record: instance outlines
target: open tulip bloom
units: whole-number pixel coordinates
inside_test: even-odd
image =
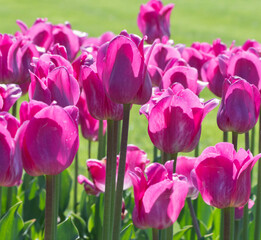
[[[241,207],[247,203],[249,199],[251,190],[251,171],[256,162],[261,157],[261,153],[253,157],[250,151],[246,151],[241,148],[237,153],[235,150],[233,144],[224,142],[216,144],[214,147],[207,147],[198,158],[195,164],[195,169],[191,176],[194,184],[198,189],[201,194],[203,199],[207,204],[218,208]]]

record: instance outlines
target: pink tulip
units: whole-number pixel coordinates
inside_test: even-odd
[[[193,183],[198,189],[201,194],[204,201],[209,205],[219,208],[236,207],[240,207],[246,204],[249,200],[251,189],[251,171],[256,162],[261,157],[261,153],[254,157],[253,157],[250,151],[246,151],[242,148],[237,152],[236,152],[232,143],[217,143],[215,146],[206,148],[198,158],[195,164],[194,174],[192,174]]]
[[[242,219],[244,214],[244,206],[239,207],[235,208],[235,219],[238,220]],[[250,198],[246,204],[248,205],[248,209],[250,209],[254,206],[255,202],[251,199]]]
[[[233,54],[229,60],[228,64],[227,73],[228,76],[238,76],[244,79],[250,83],[250,84],[254,84],[258,89],[261,89],[261,80],[260,82],[261,76],[261,62],[258,56],[250,52],[244,51],[239,51],[234,54]]]
[[[142,107],[140,112],[144,114],[148,119],[148,133],[153,144],[159,149],[167,153],[190,152],[195,148],[199,140],[201,132],[201,124],[206,114],[218,105],[218,100],[213,99],[203,104],[198,97],[189,89],[185,89],[179,84],[175,84],[172,86],[173,90],[168,89],[152,97],[151,101],[146,105]]]
[[[148,43],[152,43],[155,39],[159,38],[160,39],[167,38],[167,40],[170,36],[170,18],[171,12],[174,6],[174,4],[168,4],[164,7],[162,1],[156,0],[151,0],[146,4],[141,5],[140,10],[137,21],[138,26],[141,32],[144,36],[147,35],[148,37],[147,41]]]
[[[139,228],[143,229],[150,228],[163,229],[172,225],[177,219],[184,205],[188,190],[187,182],[182,175],[173,174],[169,177],[167,169],[162,165],[158,163],[153,163],[144,170],[147,177],[145,177],[142,169],[136,168],[134,172],[130,172],[130,177],[131,177],[134,189],[134,196],[135,204],[132,216],[134,225]]]
[[[105,93],[102,82],[97,73],[91,68],[87,66],[82,66],[80,73],[79,80],[79,81],[83,86],[84,91],[85,91],[88,108],[91,115],[95,118],[99,120],[105,120],[109,119],[114,120],[121,120],[123,117],[123,106],[124,105],[115,103],[110,100]]]
[[[81,127],[82,136],[86,139],[93,141],[97,141],[98,140],[99,126],[99,120],[93,118],[89,112],[87,105],[86,98],[84,91],[83,91],[77,104],[77,106],[79,109],[79,123]],[[103,121],[103,134],[105,134],[107,126],[107,121]]]
[[[98,51],[97,60],[97,69],[99,77],[103,80],[104,88],[107,95],[112,101],[121,104],[128,104],[132,103],[137,104],[143,104],[147,102],[151,95],[151,81],[147,71],[146,65],[144,61],[143,42],[138,36],[130,35],[124,30],[120,35],[116,37],[108,43],[103,45]]]
[[[78,181],[80,184],[84,184],[84,187],[87,194],[97,195],[101,192],[105,192],[106,165],[106,158],[99,160],[91,159],[87,160],[87,167],[90,174],[92,178],[93,182],[81,175],[78,176]],[[150,162],[147,158],[147,154],[136,146],[134,145],[128,145],[127,147],[126,164],[124,180],[124,185],[123,189],[125,190],[132,186],[131,177],[130,179],[129,173],[134,171],[137,166],[144,172],[145,166]],[[118,172],[119,156],[117,156],[116,180],[117,178]]]
[[[194,165],[197,159],[198,158],[190,157],[180,156],[177,158],[176,169],[176,173],[182,175],[184,175],[187,179],[188,186],[188,190],[187,197],[194,199],[196,199],[198,196],[198,191],[195,187],[192,182],[191,175],[192,170],[194,169]],[[167,161],[164,165],[168,172],[169,176],[170,179],[173,173],[173,161],[175,160],[169,160],[171,161]]]
[[[79,85],[76,79],[68,72],[67,68],[63,67],[58,67],[48,73],[47,78],[41,78],[43,79],[38,78],[35,74],[31,73],[31,83],[29,87],[29,98],[32,99],[45,102],[45,103],[50,104],[54,101],[59,105],[63,107],[70,105],[76,105],[78,101],[80,94],[80,90]]]
[[[14,137],[19,126],[19,121],[10,114],[6,112],[0,112],[0,142],[1,154],[0,163],[1,161],[0,168],[1,173],[0,180],[0,186],[4,186],[8,187],[18,185],[21,183],[21,179],[23,170],[22,166],[22,162],[14,156],[15,145],[15,141]]]
[[[0,84],[0,111],[8,111],[21,96],[22,94],[22,92],[19,86],[15,84]]]
[[[25,170],[28,174],[33,176],[48,175],[57,175],[70,166],[74,158],[79,146],[78,125],[77,121],[78,109],[74,106],[70,106],[63,108],[57,105],[52,105],[44,108],[36,113],[31,119],[24,122],[16,134],[17,140],[16,157],[23,161],[23,165]]]
[[[223,87],[223,94],[221,103],[220,107],[218,111],[217,119],[218,127],[223,131],[231,131],[239,133],[243,133],[247,132],[253,128],[258,120],[260,107],[260,94],[256,86],[248,82],[241,78],[237,77],[231,77],[225,80]]]

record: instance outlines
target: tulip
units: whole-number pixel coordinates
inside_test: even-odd
[[[105,192],[106,162],[106,158],[101,160],[89,159],[86,164],[92,178],[93,182],[81,175],[78,176],[78,181],[80,184],[84,184],[84,187],[87,194],[97,195],[101,192]],[[145,166],[150,162],[147,158],[147,154],[136,146],[134,145],[128,145],[127,148],[126,164],[124,180],[124,191],[132,186],[132,182],[129,173],[135,171],[135,168],[138,167],[144,172]],[[117,160],[116,179],[118,174],[119,156],[117,156]]]
[[[188,186],[188,191],[187,198],[196,199],[198,195],[198,191],[195,187],[192,182],[191,175],[192,170],[194,169],[194,165],[197,159],[198,158],[191,157],[179,156],[177,159],[176,169],[176,173],[184,176],[187,178]],[[168,172],[169,176],[170,179],[173,173],[173,164],[174,160],[169,160],[171,161],[167,161],[164,165]]]
[[[29,87],[29,98],[32,99],[45,102],[45,103],[50,104],[54,101],[59,105],[63,107],[71,105],[76,105],[78,101],[80,94],[79,84],[75,78],[68,72],[67,68],[63,67],[57,67],[48,74],[46,80],[45,78],[39,79],[35,74],[31,73],[31,83]]]
[[[256,162],[261,157],[261,153],[254,157],[253,157],[250,151],[246,151],[241,148],[237,153],[235,150],[233,144],[224,142],[216,144],[214,147],[207,147],[198,158],[195,164],[195,169],[192,175],[192,179],[194,184],[198,189],[201,194],[203,199],[207,204],[218,208],[241,207],[247,203],[249,199],[251,190],[251,171]]]
[[[147,102],[151,95],[151,82],[144,59],[143,45],[143,41],[134,35],[130,35],[124,30],[120,35],[116,37],[108,43],[103,45],[98,51],[97,60],[97,69],[99,77],[103,80],[104,88],[107,96],[114,102],[121,104],[129,104],[133,103],[138,104],[143,104]]]
[[[138,26],[141,32],[144,36],[147,35],[148,37],[147,41],[148,43],[152,43],[155,39],[159,38],[160,39],[167,38],[167,40],[170,36],[170,18],[171,12],[174,6],[174,4],[168,4],[164,7],[162,2],[158,0],[151,0],[146,4],[141,5],[140,10],[137,21]]]
[[[130,172],[130,176],[134,187],[134,196],[135,204],[132,216],[134,225],[139,228],[143,229],[150,228],[162,229],[167,228],[173,224],[177,219],[181,210],[184,205],[188,190],[187,182],[182,175],[173,174],[169,177],[167,169],[162,165],[158,163],[153,163],[145,169],[146,178],[141,169],[137,168],[136,167],[135,172]]]
[[[141,111],[148,119],[148,133],[153,144],[159,149],[167,153],[190,152],[195,148],[199,140],[201,132],[201,124],[206,114],[218,105],[218,100],[213,99],[203,104],[198,97],[189,89],[185,89],[179,84],[174,84],[171,91],[170,88],[153,97],[147,105],[142,106]]]
[[[22,93],[22,92],[19,86],[15,84],[0,84],[0,111],[9,111],[9,110],[14,104],[17,100],[17,99],[21,97]]]
[[[79,82],[81,82],[86,95],[86,98],[89,112],[95,119],[102,120],[110,119],[113,120],[121,120],[123,117],[123,105],[112,102],[107,96],[104,91],[102,81],[99,77],[97,73],[91,68],[87,66],[82,66],[79,78]]]
[[[63,109],[63,108],[57,105],[52,105],[43,108],[39,111],[29,120],[25,121],[19,129],[17,136],[17,147],[16,156],[23,161],[23,165],[26,172],[31,176],[50,175],[57,175],[70,166],[73,160],[79,146],[78,125],[77,121],[78,109],[73,106],[69,106]]]
[[[256,86],[248,82],[241,78],[237,77],[231,77],[225,80],[223,87],[223,94],[221,104],[219,110],[218,109],[217,121],[219,128],[223,131],[231,131],[239,133],[245,133],[254,127],[258,119],[260,106],[260,94]]]
[[[16,143],[15,136],[16,132],[19,126],[19,121],[14,117],[10,114],[6,112],[0,112],[0,141],[1,155],[0,159],[1,159],[0,169],[1,167],[0,186],[4,186],[8,187],[13,186],[20,185],[23,169],[21,160],[15,157],[14,153],[15,151],[15,141]]]
[[[240,206],[242,207],[235,208],[235,219],[238,220],[242,219],[243,218],[244,210],[244,206]],[[247,208],[250,209],[254,206],[255,203],[256,202],[251,199],[249,199],[247,203],[245,204],[247,204]]]
[[[86,97],[84,92],[82,92],[82,93],[79,100],[77,104],[77,106],[79,109],[79,123],[81,126],[82,136],[86,139],[93,141],[97,141],[98,140],[99,124],[99,120],[96,119],[92,117],[89,111],[87,106]],[[103,121],[103,135],[104,135],[106,131],[107,123],[106,121]]]
[[[260,82],[261,76],[261,64],[260,60],[258,56],[250,52],[246,51],[239,51],[234,54],[233,54],[229,60],[228,64],[227,73],[228,76],[238,76],[244,79],[250,83],[250,84],[254,84],[258,89],[261,89],[261,80]]]

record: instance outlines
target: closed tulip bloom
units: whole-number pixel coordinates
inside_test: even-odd
[[[17,138],[17,145],[16,156],[23,161],[23,165],[26,172],[31,176],[50,175],[57,175],[70,166],[74,158],[79,146],[78,125],[77,121],[78,109],[74,106],[68,106],[67,108],[63,108],[57,105],[53,105],[40,109],[31,119],[24,122],[18,131]]]
[[[153,144],[159,149],[167,153],[190,152],[195,148],[199,140],[201,132],[201,124],[206,114],[218,105],[219,101],[215,99],[213,99],[203,104],[198,97],[190,89],[185,89],[179,84],[174,84],[171,91],[170,88],[164,91],[156,97],[146,105],[142,107],[141,111],[148,119],[148,133]]]
[[[123,117],[123,105],[111,101],[111,99],[107,96],[103,87],[102,81],[99,77],[97,73],[91,68],[87,66],[82,66],[80,73],[79,80],[82,84],[86,97],[88,108],[90,113],[95,119],[102,120],[108,120],[106,119],[115,120],[121,120]]]
[[[186,177],[188,185],[188,192],[187,197],[194,199],[196,199],[198,196],[198,190],[194,185],[192,182],[191,175],[192,170],[194,169],[194,165],[197,159],[198,158],[191,157],[179,156],[177,159],[176,169],[176,173],[182,175]],[[167,161],[164,165],[168,172],[170,178],[171,175],[172,177],[173,171],[173,161],[175,160],[169,160],[171,161]]]
[[[125,31],[124,31],[108,43],[103,45],[98,51],[97,60],[97,69],[100,79],[102,79],[105,91],[109,98],[114,102],[121,104],[144,104],[150,99],[152,88],[151,81],[147,71],[147,67],[144,61],[143,42],[140,38],[134,35],[130,35]]]
[[[0,84],[0,111],[8,111],[21,96],[22,94],[22,92],[19,86],[15,84]]]
[[[171,12],[174,6],[174,4],[167,4],[165,7],[162,2],[163,1],[157,0],[151,0],[146,4],[141,5],[140,10],[137,21],[138,25],[139,28],[142,34],[148,36],[147,42],[152,43],[155,39],[160,38],[158,39],[169,38],[170,36],[170,18]]]
[[[217,119],[218,127],[223,131],[231,131],[239,133],[243,133],[247,132],[253,128],[258,120],[260,107],[260,94],[256,86],[248,82],[241,78],[237,77],[231,77],[225,80],[223,87],[223,94],[221,103],[220,107],[218,111]]]
[[[258,89],[261,89],[261,80],[260,82],[261,76],[261,64],[260,60],[258,56],[248,51],[238,51],[234,54],[230,56],[232,57],[229,59],[227,71],[227,75],[230,76],[238,76],[244,79],[250,83],[250,84],[254,84]]]
[[[0,178],[0,186],[4,186],[8,187],[18,185],[21,183],[21,179],[23,170],[22,165],[22,160],[15,158],[14,151],[15,153],[15,141],[16,143],[15,136],[16,132],[19,126],[19,121],[10,114],[6,112],[0,112],[0,150],[1,148],[0,155],[0,169],[1,173]]]
[[[84,185],[85,190],[87,194],[97,195],[101,192],[105,192],[106,167],[106,158],[101,160],[91,159],[87,160],[86,164],[92,178],[93,182],[88,179],[82,175],[78,175],[78,182]],[[128,145],[127,147],[126,164],[123,189],[125,190],[132,186],[132,182],[128,172],[134,171],[136,167],[139,167],[143,172],[146,165],[150,162],[147,158],[147,154],[145,152],[134,145]],[[119,159],[119,154],[117,157],[116,180],[117,179]]]
[[[184,205],[188,190],[187,182],[184,177],[176,174],[173,174],[169,177],[167,169],[162,165],[158,163],[153,163],[147,167],[144,174],[142,170],[136,167],[135,172],[130,172],[130,177],[131,177],[134,189],[134,198],[135,204],[132,216],[133,222],[136,227],[143,229],[150,228],[163,229],[172,225],[177,219]]]
[[[31,73],[31,83],[29,87],[29,98],[32,99],[45,102],[45,103],[50,104],[54,101],[59,105],[63,107],[71,105],[76,105],[80,96],[80,90],[79,85],[76,79],[68,72],[67,68],[63,67],[58,67],[48,73],[47,78],[41,78],[43,79],[38,78],[35,74]]]
[[[204,201],[209,205],[219,208],[236,207],[240,207],[246,204],[249,200],[251,189],[251,171],[256,162],[261,157],[261,153],[254,157],[253,157],[250,151],[246,151],[242,148],[237,152],[236,152],[232,143],[217,143],[215,146],[206,148],[198,158],[195,164],[195,169],[192,175],[193,182],[201,194]]]

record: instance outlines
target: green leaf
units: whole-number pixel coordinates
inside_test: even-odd
[[[22,235],[23,230],[24,226],[24,223],[21,217],[18,213],[18,209],[22,202],[19,202],[9,209],[7,213],[4,215],[0,221],[0,233],[1,239],[8,240],[20,239],[20,238]]]
[[[83,218],[82,218],[78,215],[73,213],[70,215],[74,218],[73,219],[72,218],[73,222],[78,230],[79,234],[81,238],[84,238],[85,235],[87,235],[87,227],[86,223]]]
[[[34,223],[35,223],[36,219],[31,219],[33,220],[30,220],[24,223],[23,234],[24,235],[26,235]]]
[[[178,240],[183,236],[184,236],[187,231],[191,229],[192,229],[193,226],[191,225],[187,225],[189,226],[185,226],[182,230],[181,228],[177,233],[176,231],[173,237],[173,240]]]
[[[133,224],[131,223],[125,227],[121,232],[120,235],[120,239],[123,240],[127,240],[131,239],[133,228]]]
[[[64,213],[68,206],[70,198],[70,193],[72,186],[72,179],[68,171],[69,170],[64,170],[60,175],[60,184],[61,182],[59,201],[59,215],[61,219],[64,219]]]
[[[58,225],[57,230],[57,240],[74,240],[79,239],[79,234],[77,229],[73,223],[71,218],[70,217]]]

